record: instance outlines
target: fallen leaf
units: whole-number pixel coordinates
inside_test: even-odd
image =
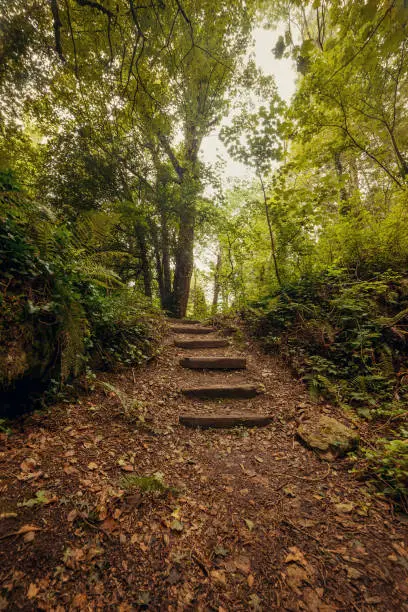
[[[72,522],[77,518],[78,514],[77,510],[75,509],[74,509],[70,511],[67,516],[67,520],[68,522]]]
[[[294,546],[289,548],[289,553],[285,559],[285,563],[298,563],[304,566],[308,565],[307,561],[302,551],[298,548]]]
[[[94,462],[90,462],[87,467],[89,468],[87,469],[94,470],[98,469],[98,465]]]
[[[214,548],[214,551],[215,555],[223,557],[227,556],[229,553],[229,551],[220,545],[218,545],[218,546]]]
[[[5,512],[0,514],[0,519],[14,518],[17,517],[17,513],[13,512]]]
[[[132,472],[134,471],[134,467],[130,464],[128,463],[121,465],[121,469],[127,472]]]
[[[31,531],[25,534],[23,538],[24,542],[26,542],[28,543],[34,540],[35,536],[35,532]]]
[[[182,576],[179,571],[175,568],[172,568],[167,579],[167,580],[170,585],[174,585],[181,581]]]
[[[111,517],[110,516],[106,518],[105,518],[102,524],[103,529],[108,532],[111,533],[118,529],[118,525],[116,521]]]
[[[27,598],[30,599],[32,599],[36,597],[39,591],[39,588],[34,584],[36,583],[30,583],[27,594]]]
[[[182,524],[179,520],[175,519],[170,525],[170,529],[174,531],[180,532],[183,531],[184,527],[183,522]]]
[[[249,587],[252,588],[252,587],[254,583],[254,576],[251,574],[249,574],[247,578],[247,582]]]
[[[349,503],[341,503],[335,504],[336,511],[341,514],[347,514],[352,512],[354,508],[354,504],[351,502],[347,502]]]
[[[228,571],[233,572],[238,570],[239,571],[246,575],[250,574],[251,568],[251,563],[249,558],[243,555],[239,556],[224,562],[224,566]]]
[[[80,593],[76,595],[75,596],[71,604],[72,609],[73,608],[84,609],[84,607],[87,603],[87,595],[84,593]]]
[[[32,472],[37,464],[37,462],[32,458],[26,458],[20,465],[20,469],[25,473]]]
[[[226,581],[225,572],[222,570],[212,570],[210,573],[211,577],[215,580],[213,581],[226,585]]]
[[[286,581],[289,587],[298,595],[302,594],[301,593],[300,587],[306,584],[310,584],[308,574],[304,568],[300,566],[295,563],[291,563],[288,567],[286,571]]]
[[[355,568],[350,566],[347,566],[346,571],[347,569],[347,577],[352,580],[357,580],[362,577],[362,573]]]
[[[15,535],[19,535],[24,534],[30,532],[39,531],[42,529],[38,527],[33,525],[25,524],[27,525],[22,526],[16,533],[15,531]]]
[[[250,531],[252,532],[255,526],[255,523],[249,519],[244,519],[245,522],[249,530]]]
[[[261,600],[257,594],[251,594],[249,598],[249,607],[255,611],[256,612],[260,612],[262,609],[261,604]]]
[[[136,601],[137,604],[141,605],[148,606],[150,602],[150,592],[148,591],[144,591],[140,592],[138,597]]]
[[[69,465],[64,465],[63,468],[64,474],[65,472],[68,476],[69,475],[79,474],[79,470]]]

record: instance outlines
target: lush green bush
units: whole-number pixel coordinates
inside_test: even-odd
[[[118,364],[132,365],[139,364],[156,353],[159,346],[160,333],[163,325],[161,315],[137,292],[126,287],[111,294],[102,294],[101,289],[94,286],[89,290],[85,301],[85,305],[90,326],[90,335],[88,346],[91,356],[91,362],[99,367],[110,368]]]
[[[357,281],[340,270],[333,270],[286,287],[277,294],[269,296],[255,304],[244,313],[250,331],[261,339],[267,349],[278,352],[285,358],[308,385],[312,394],[325,396],[340,404],[354,407],[361,415],[370,418],[393,412],[403,407],[408,398],[407,372],[408,368],[408,280],[401,275],[386,272],[369,281]]]
[[[0,388],[4,413],[19,411],[19,394],[29,405],[32,394],[42,394],[50,385],[55,388],[79,375],[87,364],[106,368],[121,364],[137,364],[157,352],[160,315],[151,308],[137,291],[123,287],[115,273],[86,257],[71,228],[57,220],[49,210],[29,200],[14,183],[10,174],[0,174],[0,281],[2,290],[0,294]]]
[[[405,511],[408,511],[408,439],[400,439],[386,440],[384,439],[379,441],[378,448],[374,450],[370,449],[365,449],[365,456],[367,461],[366,470],[372,477],[375,483],[382,489],[385,494],[390,496],[402,504]]]
[[[360,417],[370,419],[386,419],[389,425],[382,430],[389,439],[377,440],[373,437],[373,447],[362,452],[365,473],[388,495],[406,508],[408,484],[408,433],[404,426],[408,401],[408,279],[401,274],[383,273],[370,280],[357,280],[342,270],[331,270],[316,276],[305,278],[254,304],[243,313],[249,332],[260,339],[266,350],[282,355],[307,385],[313,395],[325,397],[349,410],[355,410]]]

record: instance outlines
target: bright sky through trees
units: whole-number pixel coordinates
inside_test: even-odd
[[[296,69],[292,60],[287,58],[277,59],[273,56],[272,49],[283,30],[281,27],[273,30],[256,27],[253,33],[254,43],[250,53],[254,55],[257,66],[267,75],[273,75],[275,79],[278,89],[280,95],[285,101],[289,101],[295,90]],[[228,153],[225,147],[219,138],[220,125],[207,137],[203,140],[201,155],[203,161],[214,165],[220,157],[224,165],[223,175],[227,180],[236,178],[240,179],[245,178],[249,178],[253,176],[253,170],[244,164],[232,159]]]

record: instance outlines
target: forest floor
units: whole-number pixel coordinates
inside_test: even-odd
[[[347,458],[328,463],[300,444],[296,437],[297,420],[305,410],[319,410],[347,423],[343,412],[325,403],[313,403],[305,389],[279,360],[263,354],[248,341],[225,349],[205,350],[206,355],[246,355],[249,369],[240,373],[190,371],[180,367],[177,360],[187,352],[174,348],[170,334],[161,356],[140,369],[97,375],[148,410],[145,426],[139,426],[116,393],[98,384],[75,401],[61,403],[46,412],[25,417],[15,425],[12,435],[1,437],[0,470],[0,610],[149,610],[180,611],[301,610],[324,611],[408,610],[408,543],[405,517],[395,515],[391,505],[375,496],[350,472],[352,465]],[[264,428],[224,430],[193,430],[177,424],[180,412],[207,413],[248,411],[274,415],[273,423]],[[250,400],[204,401],[184,398],[179,391],[184,383],[247,382],[265,385],[265,393]],[[124,489],[124,476],[151,475],[160,471],[169,488],[155,494]]]

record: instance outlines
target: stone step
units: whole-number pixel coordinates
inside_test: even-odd
[[[190,369],[214,369],[218,370],[241,369],[246,369],[246,358],[228,357],[186,357],[179,360],[179,362],[182,367]]]
[[[179,325],[175,326],[171,326],[170,330],[174,333],[191,334],[201,334],[199,335],[212,333],[215,331],[214,328],[210,327],[188,326],[186,325],[182,326]]]
[[[234,415],[230,414],[226,415],[186,415],[179,415],[179,423],[189,427],[214,428],[227,428],[241,426],[249,427],[264,426],[268,425],[273,421],[273,417],[269,415],[259,415],[255,414],[239,415]]]
[[[196,387],[183,388],[181,392],[188,397],[201,398],[250,398],[257,395],[261,392],[257,386],[250,384],[237,384],[233,385],[223,384],[218,385],[212,385]]]
[[[228,340],[224,339],[215,338],[213,339],[208,339],[186,340],[175,340],[173,344],[177,347],[187,349],[198,349],[217,348],[226,347],[230,344]]]
[[[203,322],[199,320],[189,319],[182,319],[178,320],[178,323],[185,324],[190,324],[194,325],[202,323]]]

